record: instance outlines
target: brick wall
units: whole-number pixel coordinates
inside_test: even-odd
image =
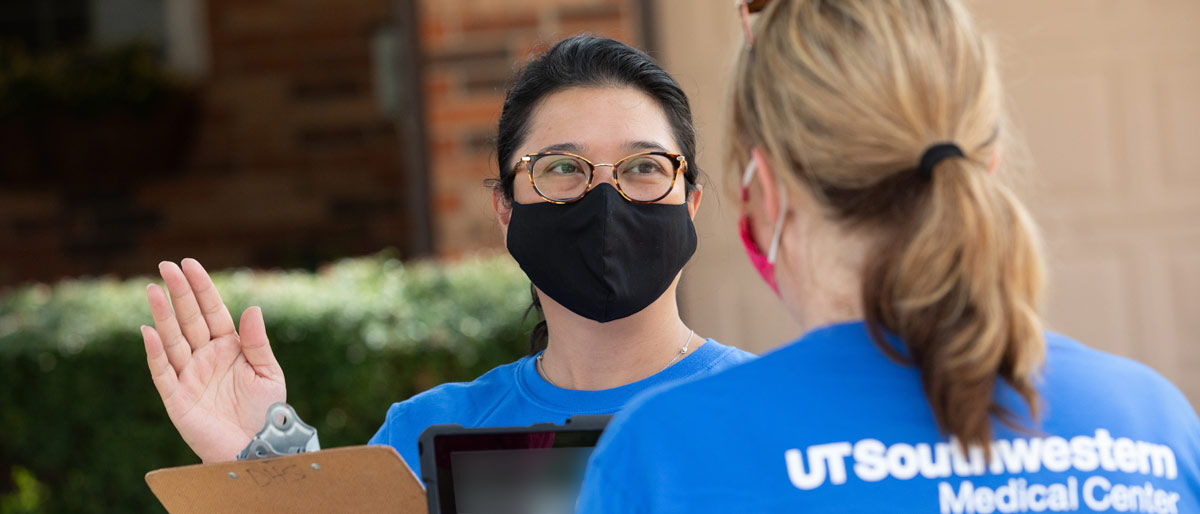
[[[210,66],[194,96],[186,98],[155,127],[130,130],[117,118],[77,126],[72,140],[54,139],[36,155],[0,172],[0,285],[81,275],[153,273],[159,260],[194,256],[212,268],[235,266],[312,266],[340,256],[363,254],[394,246],[407,256],[417,251],[409,242],[415,228],[410,198],[413,155],[406,155],[402,120],[413,111],[401,105],[398,119],[384,112],[378,97],[371,43],[381,28],[396,24],[395,9],[404,9],[406,0],[359,0],[256,1],[206,0]],[[583,31],[634,42],[640,5],[632,0],[416,0],[423,75],[428,199],[436,254],[446,257],[502,245],[483,180],[496,174],[492,142],[505,87],[518,63],[548,42]],[[33,131],[0,123],[0,147],[27,149]],[[53,155],[57,168],[49,170],[40,154]]]
[[[518,64],[556,40],[584,32],[639,44],[640,2],[628,0],[517,0],[502,2],[471,0],[422,0],[422,43],[426,58],[425,76],[431,164],[434,223],[438,254],[452,257],[474,249],[503,247],[492,208],[490,192],[482,186],[484,180],[498,174],[494,150],[494,136],[505,90]]]

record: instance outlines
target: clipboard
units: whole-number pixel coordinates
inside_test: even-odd
[[[374,513],[427,514],[426,492],[417,477],[392,447],[371,445],[339,448],[271,458],[194,465],[150,471],[144,479],[169,514],[216,513],[241,514],[276,512],[293,514],[314,513]]]

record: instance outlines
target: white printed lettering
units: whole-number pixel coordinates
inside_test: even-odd
[[[825,481],[825,469],[823,457],[818,458],[815,454],[816,446],[809,446],[808,455],[809,471],[805,471],[803,452],[798,449],[790,449],[785,452],[785,460],[789,478],[792,484],[799,489],[808,490],[818,487]]]
[[[1122,437],[1115,440],[1113,447],[1113,456],[1119,470],[1125,473],[1133,473],[1138,469],[1136,444],[1129,438]]]
[[[1043,441],[1041,438],[1019,439],[1010,440],[997,440],[992,443],[992,460],[989,468],[993,474],[1019,474],[1023,472],[1036,473],[1041,467],[1041,460],[1040,449]]]
[[[974,506],[970,503],[973,496],[973,484],[969,481],[963,481],[960,485],[957,495],[952,486],[947,482],[943,482],[939,483],[939,498],[940,512],[943,514],[953,514],[974,513]]]
[[[972,514],[1046,512],[1074,512],[1079,510],[1080,506],[1076,492],[1079,488],[1079,481],[1072,475],[1065,483],[1031,484],[1022,478],[1010,478],[1004,484],[994,489],[976,485],[965,479],[956,490],[950,482],[938,482],[939,511],[944,514]],[[1103,476],[1092,476],[1085,481],[1082,491],[1086,508],[1094,511],[1131,512],[1158,514],[1178,514],[1179,493],[1155,489],[1152,483],[1145,481],[1144,485],[1114,484]]]
[[[1027,506],[1029,511],[1036,512],[1041,512],[1045,510],[1047,506],[1047,489],[1044,485],[1038,484],[1033,484],[1028,489],[1028,502]]]
[[[1107,492],[1111,487],[1111,483],[1102,476],[1092,476],[1085,481],[1083,487],[1083,495],[1084,503],[1091,509],[1097,511],[1103,511],[1108,509],[1110,505]],[[1098,499],[1095,493],[1096,488],[1100,488],[1104,491]]]
[[[948,445],[945,443],[938,443],[932,446],[926,443],[922,443],[915,446],[917,456],[919,471],[923,477],[932,479],[949,477],[951,473],[951,464]]]
[[[1107,429],[1096,429],[1094,435],[1080,435],[1067,439],[1060,436],[1002,439],[991,441],[992,460],[985,460],[982,445],[970,445],[965,456],[959,441],[886,444],[877,439],[863,439],[856,442],[834,442],[785,450],[784,455],[789,480],[797,489],[808,490],[826,485],[837,486],[848,483],[850,469],[863,482],[878,482],[886,479],[911,480],[920,476],[927,479],[942,479],[954,476],[966,478],[988,474],[1007,475],[1005,483],[991,488],[964,481],[957,486],[939,481],[939,504],[943,513],[973,514],[1077,511],[1082,508],[1100,511],[1164,514],[1177,513],[1180,493],[1156,489],[1151,481],[1137,486],[1104,474],[1082,477],[1068,476],[1064,482],[1031,484],[1027,476],[1044,470],[1050,473],[1106,471],[1176,479],[1179,473],[1175,452],[1171,447],[1128,437],[1114,437]]]
[[[955,475],[962,477],[983,475],[986,468],[986,464],[982,447],[975,445],[969,446],[969,458],[963,454],[961,442],[956,437],[951,437],[948,444],[950,448],[951,454],[952,467]]]
[[[990,514],[995,511],[994,498],[994,491],[986,487],[975,488],[975,493],[973,497],[974,501],[975,512],[982,514]]]
[[[1053,436],[1045,439],[1042,444],[1042,459],[1043,465],[1048,471],[1057,472],[1061,472],[1070,468],[1071,464],[1071,449],[1069,444],[1066,439],[1057,436]]]
[[[1165,445],[1155,445],[1150,456],[1153,475],[1157,477],[1164,477],[1172,480],[1177,478],[1178,472],[1175,455],[1172,449]]]
[[[907,480],[913,478],[918,472],[918,464],[914,447],[910,445],[902,443],[898,443],[891,446],[887,452],[887,460],[889,471],[892,477],[902,480]]]
[[[1116,471],[1116,464],[1113,459],[1112,448],[1113,441],[1109,432],[1104,429],[1096,429],[1095,442],[1099,456],[1100,463],[1100,467],[1107,471]]]
[[[1087,472],[1093,471],[1099,466],[1099,458],[1096,450],[1095,439],[1088,436],[1077,436],[1070,439],[1071,450],[1073,455],[1072,462],[1072,467],[1080,471]]]
[[[1018,504],[1019,492],[1023,490],[1024,480],[1010,479],[1006,485],[998,487],[995,491],[995,507],[997,511],[1004,513],[1012,513],[1017,512]]]
[[[840,485],[846,483],[847,479],[847,474],[845,462],[845,458],[851,454],[852,450],[851,444],[847,442],[841,442],[825,445],[825,457],[828,464],[829,479],[831,484],[836,485]]]
[[[1156,445],[1143,441],[1136,441],[1138,469],[1137,472],[1143,474],[1149,474],[1151,469],[1151,455],[1152,457]]]
[[[808,471],[804,465],[804,454],[798,449],[790,449],[785,452],[785,462],[787,467],[789,478],[794,486],[800,489],[805,490],[816,488],[825,482],[827,469],[831,485],[840,485],[846,482],[847,476],[844,458],[850,455],[852,447],[849,442],[838,442],[811,446],[807,449]]]
[[[853,456],[855,463],[853,468],[857,477],[864,481],[871,482],[882,480],[888,476],[888,468],[884,457],[887,448],[881,441],[874,439],[864,439],[854,444]]]

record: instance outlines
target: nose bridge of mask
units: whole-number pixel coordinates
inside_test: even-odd
[[[612,203],[619,194],[612,185],[603,183],[595,186],[574,206],[569,205],[582,223],[589,225],[599,225],[599,232],[595,232],[593,226],[581,229],[590,236],[585,239],[577,239],[575,243],[585,243],[584,248],[579,248],[579,252],[591,254],[586,260],[593,279],[601,283],[607,283],[612,272],[610,264],[601,257],[608,254],[610,242],[608,236],[612,222]],[[604,289],[610,293],[606,294],[601,305],[608,305],[611,299],[611,287]]]
[[[626,270],[621,269],[620,260],[614,257],[614,253],[622,250],[622,241],[615,234],[614,225],[620,231],[621,220],[615,219],[622,214],[613,203],[625,201],[611,182],[605,181],[595,186],[589,195],[595,195],[602,198],[595,200],[599,205],[597,210],[600,215],[593,221],[601,225],[599,257],[601,273],[601,279],[605,285],[600,305],[605,319],[611,319],[617,300],[624,295],[622,275]]]
[[[593,182],[592,190],[588,192],[588,195],[595,194],[603,194],[606,198],[610,195],[615,195],[619,196],[620,194],[615,187],[611,180],[606,180],[608,181]],[[606,191],[599,191],[603,188],[606,188]],[[596,180],[595,176],[592,180]]]

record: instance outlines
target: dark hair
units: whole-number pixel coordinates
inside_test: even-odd
[[[544,53],[534,58],[519,72],[507,94],[498,123],[497,146],[498,177],[488,181],[488,185],[501,194],[506,203],[513,200],[514,154],[526,137],[531,114],[541,100],[554,93],[573,87],[628,87],[641,91],[657,101],[665,113],[675,140],[688,164],[684,177],[688,194],[695,190],[699,171],[695,163],[695,130],[687,97],[677,82],[644,52],[612,39],[589,36],[573,36],[557,43]],[[543,318],[530,335],[530,354],[545,348],[548,333]],[[527,313],[536,310],[540,316],[541,306],[536,294],[531,290],[533,301]]]

